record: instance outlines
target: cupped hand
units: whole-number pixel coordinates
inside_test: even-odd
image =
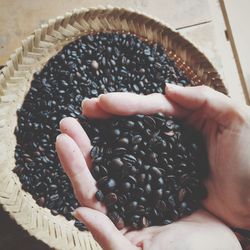
[[[61,121],[60,126],[62,134],[58,136],[56,143],[56,147],[59,158],[73,186],[75,194],[82,207],[77,209],[74,213],[74,216],[85,224],[91,232],[96,240],[104,250],[138,250],[142,249],[147,250],[159,250],[163,249],[170,250],[213,250],[217,249],[224,250],[237,250],[241,249],[239,242],[231,230],[220,221],[204,210],[197,211],[191,215],[169,225],[163,226],[156,226],[147,228],[137,231],[134,230],[130,231],[126,228],[119,231],[106,215],[106,207],[95,199],[95,194],[97,190],[95,181],[90,172],[91,164],[91,160],[89,155],[91,148],[90,140],[78,122],[72,118],[66,118]]]
[[[146,114],[153,114],[158,112],[182,118],[202,132],[205,138],[210,166],[210,174],[205,183],[208,190],[208,197],[203,203],[205,208],[231,226],[241,228],[250,229],[250,155],[248,149],[250,142],[250,108],[247,106],[240,106],[232,101],[232,99],[206,86],[190,87],[183,87],[168,84],[165,91],[166,95],[154,94],[144,96],[131,93],[111,93],[102,95],[97,98],[88,99],[84,101],[84,114],[89,117],[94,118],[104,118],[114,115],[131,115],[139,113]]]

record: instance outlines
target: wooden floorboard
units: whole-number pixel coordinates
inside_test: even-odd
[[[169,23],[172,27],[176,28],[203,22],[211,20],[209,11],[208,13],[208,5],[207,1],[193,0],[129,0],[84,0],[86,1],[78,0],[45,0],[41,1],[25,0],[1,0],[0,15],[0,65],[5,63],[9,56],[15,49],[21,45],[21,40],[26,37],[42,24],[47,22],[48,18],[54,18],[76,8],[86,7],[91,7],[101,5],[105,6],[109,5],[134,9],[145,13],[151,16],[156,17],[164,22]]]
[[[250,104],[250,45],[250,29],[249,31],[250,17],[249,13],[250,7],[250,1],[248,0],[234,1],[236,0],[221,0],[220,2],[224,16],[227,27],[229,40],[230,40],[238,70],[239,75],[245,95],[248,104]]]

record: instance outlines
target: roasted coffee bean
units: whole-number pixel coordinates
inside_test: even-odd
[[[104,195],[101,190],[98,190],[95,195],[95,196],[97,200],[102,202],[104,199]]]
[[[178,198],[179,202],[182,202],[183,201],[186,194],[186,190],[183,188],[181,188],[178,193]]]
[[[129,191],[132,186],[130,182],[125,182],[121,185],[121,189],[126,192],[127,191]]]
[[[45,203],[45,199],[46,198],[42,197],[37,200],[37,204],[42,207],[44,207]]]
[[[97,187],[101,189],[101,190],[105,192],[109,192],[115,189],[116,187],[116,183],[114,179],[113,178],[109,178],[106,176],[102,178],[97,182]]]
[[[120,141],[119,139],[117,143],[122,147],[125,147],[129,145],[129,139],[127,138],[121,138]]]
[[[135,196],[139,197],[144,194],[144,189],[142,187],[138,187],[133,191]]]
[[[59,195],[57,194],[53,195],[52,194],[49,198],[50,201],[57,201],[59,199]]]
[[[161,199],[163,195],[163,189],[156,189],[158,190],[153,190],[151,193],[151,195],[153,199],[153,200],[157,201]]]
[[[87,230],[87,227],[82,223],[76,220],[74,224],[76,228],[77,227],[80,231],[84,231]]]
[[[144,116],[143,120],[146,125],[146,127],[151,128],[149,129],[154,129],[156,125],[156,123],[154,119],[152,117],[148,116]]]
[[[140,196],[138,199],[138,203],[139,202],[143,204],[144,204],[148,201],[147,200],[144,196]]]
[[[144,184],[146,180],[146,174],[145,173],[141,173],[137,178],[139,184]]]
[[[94,59],[91,63],[91,67],[95,70],[98,70],[99,66],[99,63],[95,60]]]
[[[136,207],[137,209],[138,203],[137,201],[133,201],[129,203],[127,207],[128,210],[131,211],[135,211]]]
[[[104,202],[107,207],[112,206],[117,202],[117,195],[114,193],[110,193],[106,195],[104,199]]]
[[[42,70],[34,74],[30,89],[27,94],[22,106],[17,113],[18,120],[15,132],[17,142],[15,155],[16,165],[14,171],[19,177],[23,187],[26,191],[31,193],[38,204],[51,209],[53,214],[60,213],[68,219],[72,219],[70,212],[80,205],[74,197],[73,189],[58,160],[54,144],[56,137],[60,132],[59,127],[59,121],[63,118],[69,116],[76,118],[85,130],[93,146],[90,155],[92,159],[92,165],[91,172],[97,182],[97,187],[101,190],[96,193],[96,198],[103,202],[105,196],[114,193],[117,197],[117,202],[109,206],[108,210],[117,210],[120,219],[114,224],[119,227],[124,227],[124,219],[127,225],[139,228],[149,225],[160,225],[190,213],[198,208],[198,203],[205,195],[201,181],[209,174],[202,166],[206,165],[205,151],[200,140],[191,129],[185,126],[182,121],[161,114],[145,115],[140,114],[128,117],[115,117],[104,120],[91,120],[81,115],[81,101],[85,98],[91,98],[107,92],[135,92],[139,94],[164,93],[165,83],[189,85],[190,81],[185,77],[184,73],[175,66],[175,62],[169,59],[161,45],[154,44],[141,40],[132,34],[118,33],[98,33],[84,36],[65,46],[59,53],[49,60]],[[165,201],[168,208],[175,204],[174,208],[179,214],[174,216],[166,213],[163,218],[160,211],[153,212],[156,200],[152,199],[154,192],[156,197],[161,197],[160,189],[164,191],[161,199]],[[128,220],[125,209],[133,201],[138,201],[137,212],[141,215],[134,220]],[[84,225],[76,221],[75,225],[81,230],[87,229]],[[145,209],[147,224],[144,220],[141,204]],[[187,194],[183,195],[182,189],[186,190]],[[186,202],[185,209],[180,206]]]
[[[94,146],[91,150],[90,152],[90,156],[94,159],[98,158],[98,157],[100,154],[100,150],[98,146]]]
[[[162,220],[161,224],[163,225],[167,225],[172,223],[174,221],[167,219],[163,219],[165,220]]]
[[[118,212],[114,211],[110,211],[112,212],[108,212],[108,216],[115,225],[119,230],[123,228],[124,228],[125,225],[123,219],[119,216]]]
[[[137,182],[136,178],[134,177],[135,176],[129,175],[127,179],[128,182],[132,184],[136,184]]]
[[[132,137],[132,145],[135,145],[140,144],[140,143],[143,139],[141,135],[136,135]]]
[[[151,193],[152,189],[150,184],[148,184],[145,186],[145,190],[146,194],[150,195],[149,194]]]
[[[124,164],[121,159],[122,158],[116,158],[112,160],[110,164],[111,164],[111,168],[115,170],[121,171],[122,168]]]
[[[118,196],[118,201],[121,205],[125,205],[127,203],[128,199],[126,195],[121,195],[123,196]]]
[[[124,162],[130,163],[133,164],[137,162],[137,161],[136,157],[131,154],[125,154],[122,158]]]
[[[150,167],[150,172],[156,177],[158,178],[162,176],[162,174],[160,170],[158,170],[160,169],[156,167],[152,167],[151,169]]]
[[[57,210],[52,209],[51,212],[51,214],[55,216],[59,214]]]
[[[127,152],[126,148],[121,147],[117,147],[119,148],[115,148],[113,151],[113,154],[115,155],[119,155],[117,156],[122,155]]]

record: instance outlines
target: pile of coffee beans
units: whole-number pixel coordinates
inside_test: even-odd
[[[86,97],[91,98],[103,93],[118,91],[132,92],[146,94],[155,92],[163,93],[165,82],[176,84],[189,85],[190,81],[185,76],[175,65],[174,61],[168,58],[162,46],[158,44],[151,44],[138,38],[134,34],[114,33],[98,33],[100,34],[87,35],[80,38],[64,47],[59,53],[50,59],[41,71],[34,74],[31,86],[26,96],[22,106],[17,112],[18,121],[15,131],[17,142],[15,154],[16,164],[14,171],[19,176],[23,189],[31,194],[40,206],[49,208],[53,215],[62,214],[68,219],[73,219],[70,213],[80,205],[75,198],[70,181],[62,169],[55,151],[55,140],[59,132],[59,123],[62,118],[69,116],[77,118],[81,113],[81,101]],[[76,221],[76,226],[83,230],[84,226]],[[96,139],[89,135],[93,144]]]
[[[160,114],[156,114],[152,116],[144,115],[137,115],[129,117],[116,117],[102,122],[102,126],[98,126],[98,121],[92,121],[82,117],[81,124],[93,140],[93,147],[91,151],[91,155],[93,163],[92,173],[97,182],[98,191],[96,193],[96,199],[104,203],[108,209],[108,215],[117,227],[120,229],[125,226],[129,226],[137,229],[148,226],[168,224],[184,216],[189,214],[198,208],[200,200],[206,196],[206,191],[200,180],[206,176],[206,156],[202,141],[198,134],[193,131],[190,127],[185,126],[182,122]]]

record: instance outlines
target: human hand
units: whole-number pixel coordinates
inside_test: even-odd
[[[84,114],[89,117],[96,118],[104,118],[114,115],[131,115],[139,113],[148,114],[153,114],[157,112],[162,112],[166,114],[181,117],[202,132],[205,137],[209,160],[210,168],[210,174],[205,183],[208,190],[208,197],[203,203],[204,207],[212,213],[220,218],[230,225],[236,227],[250,229],[250,155],[247,149],[250,142],[250,110],[248,106],[240,106],[232,101],[230,98],[206,86],[192,87],[183,87],[168,84],[166,91],[166,98],[160,94],[153,94],[145,96],[128,93],[111,93],[102,95],[98,98],[89,99],[84,102]]]
[[[187,217],[169,225],[145,228],[139,231],[130,231],[124,228],[120,232],[106,215],[106,207],[95,199],[95,194],[97,190],[95,181],[90,172],[91,162],[89,155],[91,148],[90,142],[86,134],[78,122],[72,118],[66,118],[61,121],[60,126],[62,134],[58,136],[56,143],[56,147],[58,155],[63,166],[72,183],[76,196],[82,207],[76,210],[74,216],[87,225],[87,226],[99,244],[106,250],[128,250],[152,249],[156,250],[165,249],[172,250],[177,249],[194,250],[198,249],[209,250],[221,249],[222,250],[237,250],[241,248],[234,234],[224,224],[204,210],[200,210]]]

